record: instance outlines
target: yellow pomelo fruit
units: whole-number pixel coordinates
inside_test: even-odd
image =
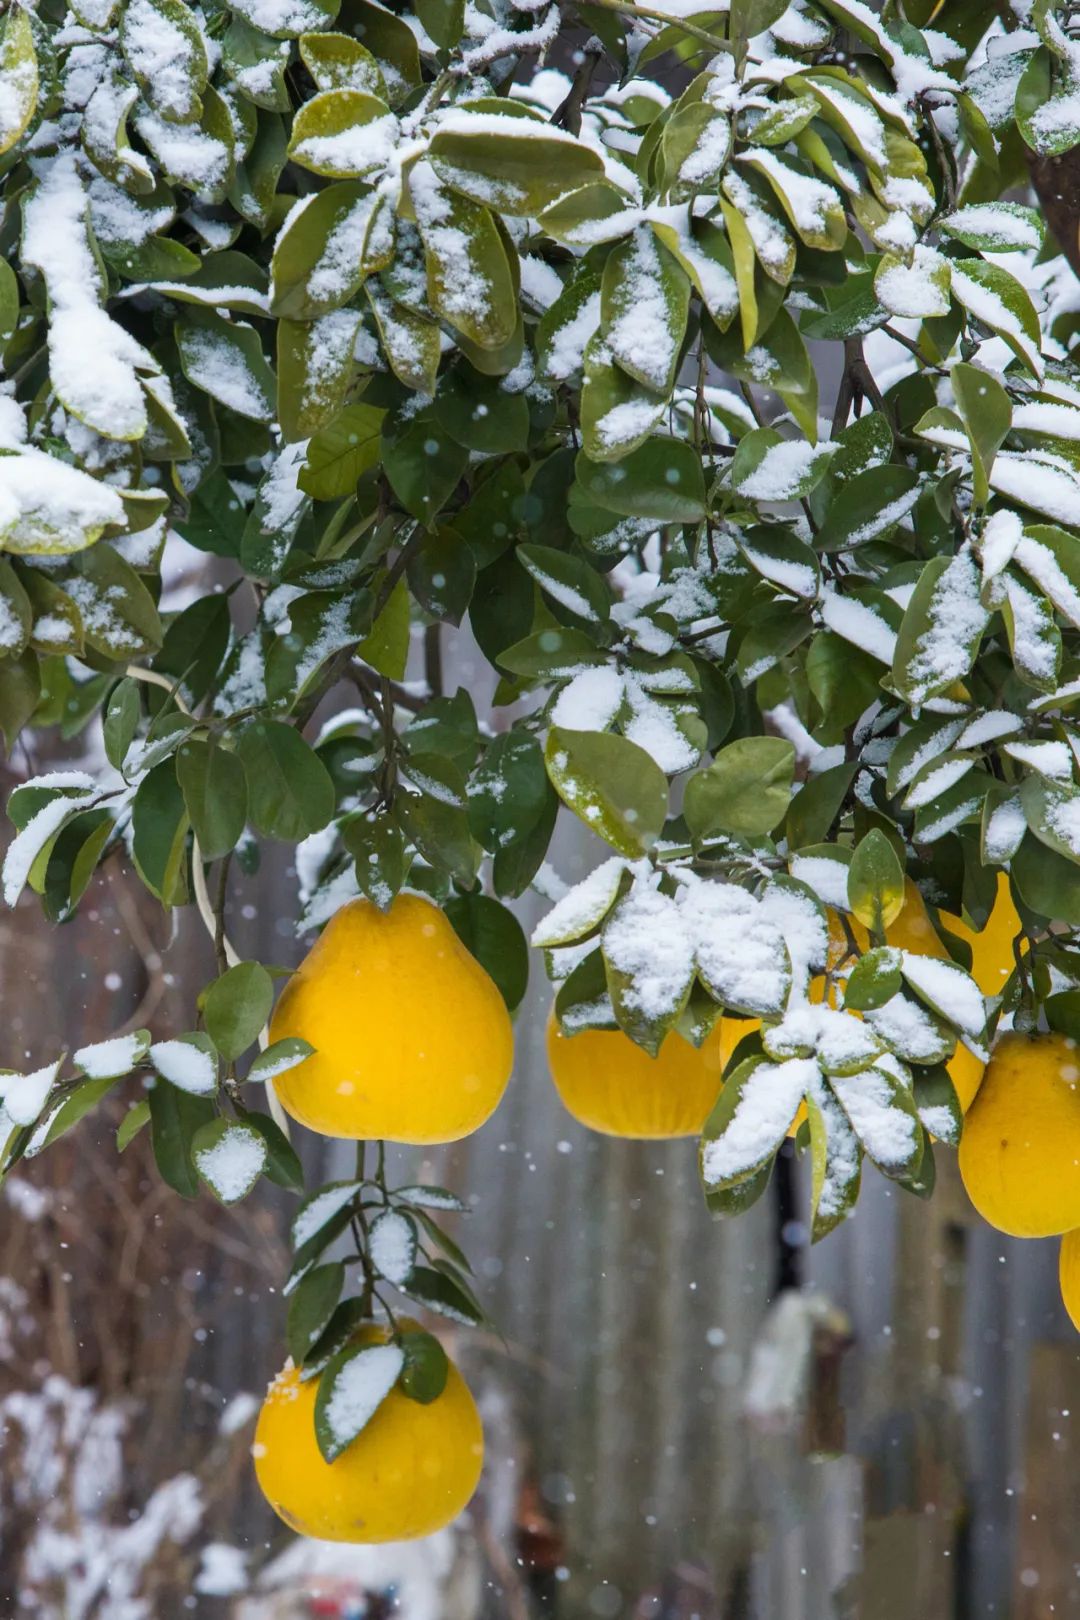
[[[1080,1226],[1080,1060],[1075,1045],[1059,1034],[1025,1035],[1009,1031],[997,1041],[976,1096],[967,1115],[959,1149],[959,1169],[969,1197],[983,1218],[1000,1230],[1017,1237],[1042,1237],[1059,1234]]]
[[[985,997],[999,995],[1015,966],[1013,943],[1023,927],[1012,899],[1007,874],[999,873],[996,898],[986,925],[981,932],[974,931],[961,918],[949,913],[943,913],[943,922],[948,931],[965,941],[972,950],[971,974]],[[984,1067],[963,1045],[959,1045],[948,1067],[963,1110],[969,1109],[983,1077]]]
[[[1074,1326],[1080,1331],[1080,1230],[1071,1230],[1062,1238],[1059,1257],[1059,1278],[1062,1300]]]
[[[296,1532],[316,1539],[370,1543],[403,1540],[428,1535],[450,1523],[467,1505],[479,1481],[483,1458],[483,1431],[476,1404],[460,1373],[451,1361],[444,1391],[432,1402],[422,1405],[394,1387],[356,1438],[331,1464],[323,1460],[313,1425],[318,1378],[301,1382],[298,1368],[286,1367],[271,1385],[258,1417],[252,1452],[257,1480],[272,1509]],[[383,1343],[387,1331],[373,1323],[358,1332],[359,1343]]]
[[[505,1003],[491,978],[463,945],[443,913],[423,896],[399,895],[386,914],[364,899],[351,902],[336,913],[283,991],[271,1020],[270,1038],[303,1037],[316,1053],[273,1081],[285,1111],[313,1130],[332,1137],[387,1139],[412,1145],[453,1141],[475,1131],[493,1112],[505,1089],[513,1061],[513,1034]]]
[[[720,1092],[723,1068],[734,1047],[751,1026],[723,1018],[698,1049],[674,1032],[667,1035],[655,1060],[620,1030],[585,1030],[572,1036],[563,1035],[553,1012],[547,1025],[547,1051],[551,1075],[565,1107],[581,1123],[595,1131],[624,1138],[665,1139],[699,1134]]]
[[[985,1066],[982,1061],[967,1049],[962,1043],[958,1042],[954,1055],[946,1065],[962,1111],[966,1116],[978,1092],[985,1073]]]
[[[995,902],[985,928],[980,932],[973,931],[961,918],[949,913],[943,913],[943,921],[948,930],[966,942],[972,950],[972,976],[985,996],[999,996],[1015,967],[1013,942],[1021,934],[1022,924],[1013,901],[1007,875],[999,872]]]

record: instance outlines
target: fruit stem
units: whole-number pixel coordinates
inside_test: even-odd
[[[369,1253],[369,1232],[363,1204],[362,1186],[355,1201],[350,1224],[364,1278],[364,1283],[361,1299],[361,1309],[366,1317],[373,1316],[373,1302],[377,1297],[375,1286],[376,1276]],[[356,1154],[356,1180],[362,1183],[366,1180],[366,1141],[362,1139],[357,1141]]]
[[[1032,944],[1025,933],[1021,932],[1012,942],[1013,952],[1021,987],[1020,1003],[1015,1016],[1015,1024],[1017,1028],[1026,1032],[1034,1031],[1037,1027],[1038,1019],[1033,983],[1028,973],[1028,960],[1022,948],[1023,943]]]

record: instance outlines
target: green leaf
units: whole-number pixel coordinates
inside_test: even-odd
[[[868,468],[845,480],[828,504],[817,542],[826,551],[848,550],[865,543],[887,539],[899,524],[915,507],[921,488],[918,474],[906,466],[890,464]]]
[[[952,262],[951,285],[953,294],[976,321],[1002,337],[1029,371],[1038,378],[1042,377],[1041,334],[1039,319],[1029,294],[1021,283],[1003,268],[978,259],[970,258]]]
[[[1018,894],[1023,903],[1039,917],[1060,922],[1074,929],[1080,927],[1080,865],[1039,841],[1034,834],[1027,832],[1011,862],[1010,873]]]
[[[382,72],[375,58],[368,49],[346,33],[330,32],[306,34],[299,39],[300,56],[319,90],[338,89],[359,90],[386,100],[386,87]]]
[[[188,816],[173,764],[169,759],[147,772],[140,782],[132,803],[132,855],[139,874],[146,886],[167,907],[185,903],[187,898],[187,875],[186,868]]]
[[[122,8],[119,39],[127,64],[150,106],[165,119],[180,123],[191,122],[201,114],[200,95],[208,79],[208,60],[196,18],[182,0],[139,0]]]
[[[853,1076],[831,1075],[830,1086],[866,1153],[885,1175],[895,1178],[909,1178],[920,1168],[925,1141],[911,1092],[901,1079],[883,1068],[871,1068]]]
[[[713,763],[690,777],[685,788],[683,815],[696,841],[701,843],[724,832],[752,838],[771,832],[785,816],[791,799],[796,754],[791,743],[776,737],[748,737],[729,744],[716,755]]]
[[[737,53],[741,54],[749,40],[764,32],[783,15],[786,8],[779,0],[733,0],[729,16],[728,33]]]
[[[100,543],[70,559],[62,585],[78,606],[88,645],[111,660],[135,660],[159,649],[162,641],[162,630],[155,603],[147,587],[133,568],[108,545]]]
[[[880,937],[900,913],[905,901],[904,871],[891,842],[879,828],[872,828],[860,841],[854,851],[848,871],[848,896],[850,908],[861,923]]]
[[[177,531],[192,545],[200,550],[224,557],[239,557],[241,536],[243,531],[243,506],[225,475],[219,468],[202,479],[190,497],[187,516],[176,518]]]
[[[518,559],[540,587],[553,602],[576,618],[595,625],[606,622],[610,613],[610,595],[600,576],[585,562],[569,553],[548,546],[520,545],[517,549]]]
[[[306,461],[298,476],[298,486],[316,500],[331,500],[352,495],[360,477],[378,463],[381,450],[381,429],[384,412],[370,405],[358,404],[348,407],[328,426],[315,435],[308,446]]]
[[[825,842],[844,804],[859,767],[857,761],[851,760],[812,774],[793,797],[787,812],[786,830],[789,847],[794,850]]]
[[[468,786],[468,820],[473,836],[488,850],[494,852],[535,826],[553,795],[545,770],[543,752],[537,740],[524,731],[512,730],[497,737],[490,743]]]
[[[109,763],[116,769],[120,770],[134,737],[141,715],[141,702],[138,682],[126,677],[114,686],[106,705],[102,723],[104,748]]]
[[[1077,112],[1075,78],[1072,69],[1058,80],[1059,88],[1056,94],[1052,77],[1053,54],[1043,46],[1032,54],[1018,83],[1015,96],[1016,125],[1028,147],[1043,157],[1055,157],[1072,150],[1080,139],[1080,116]]]
[[[953,555],[935,557],[925,565],[909,601],[897,637],[891,678],[896,691],[915,709],[969,674],[990,616],[981,602],[979,571],[967,546]]]
[[[967,430],[972,449],[975,505],[984,507],[990,497],[989,472],[995,457],[1010,429],[1012,421],[1012,406],[1006,391],[995,377],[982,369],[960,362],[951,367],[950,378],[958,408]]]
[[[421,1328],[404,1332],[400,1342],[404,1357],[404,1364],[400,1378],[400,1387],[408,1397],[423,1404],[429,1404],[440,1396],[445,1388],[449,1367],[448,1359],[439,1341]]]
[[[0,659],[0,727],[6,748],[10,752],[23,728],[36,709],[41,689],[40,670],[37,655],[29,649],[16,656]]]
[[[73,1127],[116,1085],[119,1076],[108,1076],[86,1080],[70,1092],[58,1108],[48,1118],[48,1126],[35,1151],[41,1151]]]
[[[393,372],[406,386],[423,395],[430,395],[435,392],[442,345],[441,331],[436,321],[385,294],[379,277],[370,277],[366,284],[366,295],[372,311],[382,348]]]
[[[550,730],[544,757],[548,775],[560,798],[592,830],[622,854],[633,858],[648,852],[661,833],[667,813],[668,791],[665,775],[645,751],[623,737],[612,734],[569,730],[554,725]]]
[[[347,21],[349,32],[367,48],[379,64],[386,81],[397,86],[395,94],[399,98],[422,79],[416,37],[403,18],[369,0],[348,0]]]
[[[256,28],[262,28],[275,38],[294,38],[307,32],[321,29],[334,20],[339,8],[340,0],[291,0],[289,5],[268,14],[262,0],[238,0],[231,10],[239,13]]]
[[[807,1097],[812,1176],[811,1197],[813,1241],[818,1241],[843,1221],[853,1208],[858,1196],[863,1152],[846,1116],[830,1090],[823,1086]]]
[[[661,523],[697,523],[704,517],[706,501],[701,459],[691,445],[685,441],[655,436],[615,464],[591,462],[584,454],[579,454],[576,463],[576,480],[594,504],[619,515],[649,518]]]
[[[239,756],[211,738],[205,741],[188,738],[178,749],[176,757],[176,773],[187,811],[204,860],[213,860],[225,855],[233,849],[243,833],[247,812],[247,779]]]
[[[429,144],[430,161],[445,183],[477,202],[493,206],[503,213],[534,216],[561,197],[603,176],[603,163],[596,151],[549,124],[499,113],[479,115],[474,121],[464,107],[443,122]]]
[[[393,1196],[396,1201],[412,1207],[464,1214],[468,1213],[468,1206],[453,1192],[445,1188],[428,1184],[405,1185],[394,1190]]]
[[[240,1201],[249,1193],[266,1168],[268,1149],[263,1135],[246,1123],[235,1123],[222,1117],[216,1117],[200,1127],[191,1139],[191,1158],[197,1173],[223,1205],[231,1205]]]
[[[469,342],[484,350],[498,350],[512,340],[518,321],[516,269],[499,225],[490,209],[441,185],[431,165],[421,161],[409,171],[409,186],[425,256],[428,300],[432,310]]]
[[[292,844],[324,827],[334,813],[334,783],[319,758],[294,728],[280,721],[260,719],[252,722],[241,734],[236,748],[247,775],[250,820],[259,832]]]
[[[963,1111],[948,1071],[943,1065],[919,1071],[913,1080],[913,1094],[916,1110],[924,1128],[949,1146],[958,1147],[963,1127]]]
[[[301,1279],[290,1299],[287,1320],[286,1339],[289,1352],[297,1366],[302,1365],[325,1330],[339,1302],[345,1279],[345,1268],[341,1262],[330,1262],[313,1268]]]
[[[342,828],[343,840],[354,859],[357,882],[362,893],[383,911],[387,910],[404,883],[408,865],[403,837],[399,828],[387,818],[372,823],[362,820],[346,822]]]
[[[816,449],[811,445],[785,440],[771,428],[758,428],[749,432],[741,439],[732,464],[732,488],[745,499],[769,502],[784,502],[798,500],[808,495],[826,474],[833,451],[832,444]]]
[[[302,1194],[305,1186],[303,1168],[297,1153],[281,1128],[269,1115],[238,1109],[242,1120],[262,1137],[267,1147],[267,1158],[264,1174],[274,1184]],[[246,1080],[252,1078],[250,1070]],[[283,1046],[286,1042],[274,1043]]]
[[[525,936],[517,917],[498,901],[481,894],[473,894],[449,900],[443,908],[459,938],[495,982],[509,1010],[514,1011],[524,996],[528,981],[529,955]]]
[[[356,89],[333,89],[318,93],[301,105],[294,118],[287,152],[291,161],[319,175],[335,179],[371,177],[384,168],[388,154],[387,148],[397,131],[397,122],[381,97]]]
[[[396,1384],[404,1367],[404,1352],[396,1342],[370,1345],[350,1345],[333,1357],[321,1375],[315,1405],[315,1427],[317,1441],[324,1460],[331,1464],[364,1429]]]
[[[752,1181],[773,1158],[795,1116],[807,1088],[818,1071],[815,1061],[800,1059],[775,1064],[762,1057],[750,1057],[726,1075],[722,1091],[703,1129],[699,1158],[700,1173],[707,1192]],[[742,1116],[753,1117],[754,1127],[742,1129]]]
[[[215,1118],[211,1099],[190,1094],[169,1083],[160,1081],[149,1090],[147,1100],[149,1106],[153,1152],[159,1172],[166,1183],[183,1197],[191,1199],[197,1196],[199,1189],[199,1178],[192,1159],[192,1142],[197,1132]]]
[[[401,433],[383,439],[382,456],[384,469],[395,494],[409,513],[422,523],[430,525],[456,488],[467,468],[470,453],[446,433],[433,412],[427,411],[409,421]]]
[[[272,1078],[293,1068],[313,1054],[315,1049],[306,1041],[298,1037],[287,1037],[273,1042],[257,1055],[247,1073],[246,1082],[268,1084]]]
[[[648,226],[643,224],[624,242],[615,247],[606,260],[602,279],[601,317],[604,342],[618,366],[645,387],[663,396],[671,394],[687,324],[690,284],[686,274]],[[650,309],[649,343],[641,343],[642,306]]]
[[[258,106],[281,113],[290,111],[290,100],[284,80],[284,71],[288,64],[290,53],[288,44],[274,39],[253,26],[238,14],[234,14],[222,38],[222,64],[225,74]]]
[[[477,569],[473,551],[454,529],[441,528],[424,536],[418,551],[410,560],[407,573],[410,588],[424,610],[434,618],[459,626],[469,605],[475,586]]]
[[[410,1275],[408,1283],[401,1291],[428,1309],[463,1325],[480,1326],[484,1321],[483,1312],[462,1280],[439,1269],[416,1265]]]
[[[836,251],[844,246],[849,233],[840,192],[813,174],[809,164],[795,157],[783,158],[773,151],[762,151],[751,147],[741,156],[743,164],[764,179],[780,203],[795,233],[806,246],[824,252]]]
[[[404,793],[398,795],[396,807],[406,831],[426,860],[439,871],[448,873],[464,888],[472,888],[483,852],[471,836],[465,809],[451,800],[442,784],[436,792]]]
[[[237,963],[218,978],[206,992],[203,1010],[207,1032],[223,1057],[230,1061],[237,1058],[252,1045],[267,1022],[274,997],[273,981],[269,972],[258,962],[251,961]]]
[[[258,422],[268,422],[273,418],[276,396],[275,379],[263,353],[260,336],[253,327],[241,322],[227,320],[210,310],[189,308],[180,316],[175,329],[177,347],[184,374],[192,385],[240,416]]]
[[[865,952],[858,960],[847,980],[844,992],[844,1006],[858,1012],[881,1007],[900,991],[902,982],[902,953],[893,947],[883,946]]]
[[[19,142],[33,118],[37,105],[39,78],[38,62],[29,12],[20,4],[11,4],[0,29],[0,94],[3,110],[0,126],[0,154],[8,152]]]
[[[822,313],[803,315],[799,329],[805,338],[832,342],[867,335],[887,321],[888,313],[880,304],[875,293],[873,275],[867,272],[849,275],[839,287],[828,286],[821,291],[827,308]]]
[[[964,245],[982,252],[1039,251],[1046,234],[1046,224],[1036,209],[1011,201],[995,200],[961,207],[939,221],[939,228]]]
[[[356,655],[384,675],[392,679],[403,680],[408,657],[411,618],[408,592],[404,581],[398,581],[367,635],[357,642]]]
[[[308,438],[332,422],[343,407],[355,371],[354,350],[362,316],[355,307],[345,311],[334,311],[311,322],[278,321],[277,363],[278,385],[278,416],[286,439],[291,442]]]
[[[353,295],[364,277],[363,247],[372,213],[371,191],[358,181],[341,181],[329,185],[294,211],[275,242],[271,265],[272,313],[280,318],[307,321],[337,309]]]
[[[144,1099],[134,1104],[129,1108],[117,1130],[116,1137],[117,1152],[123,1153],[138,1134],[151,1119],[150,1103]]]
[[[459,365],[441,378],[434,408],[438,419],[445,430],[466,448],[492,455],[525,451],[529,434],[529,410],[525,394],[507,392],[500,379],[482,376],[466,365]]]

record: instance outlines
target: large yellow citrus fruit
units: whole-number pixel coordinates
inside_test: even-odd
[[[1080,1057],[1074,1044],[1059,1034],[1025,1035],[1009,1031],[998,1040],[966,1119],[959,1149],[959,1166],[967,1193],[979,1213],[994,1227],[1017,1237],[1042,1237],[1064,1233],[1080,1225]]]
[[[973,930],[959,917],[949,913],[943,913],[943,921],[948,931],[964,940],[972,950],[971,974],[984,996],[999,996],[1015,965],[1013,942],[1020,933],[1022,925],[1013,902],[1007,874],[999,873],[996,899],[986,925],[980,933]],[[950,1061],[949,1070],[961,1105],[965,1112],[969,1109],[983,1077],[984,1065],[962,1045],[958,1045],[954,1058]]]
[[[668,1033],[655,1060],[620,1030],[584,1030],[570,1037],[563,1034],[553,1013],[547,1026],[547,1048],[550,1071],[565,1107],[578,1121],[597,1132],[626,1138],[665,1139],[699,1134],[720,1092],[724,1064],[750,1025],[723,1018],[698,1049],[674,1032]]]
[[[277,1515],[296,1532],[317,1539],[371,1543],[401,1540],[428,1535],[450,1523],[467,1505],[479,1481],[483,1457],[483,1431],[474,1398],[452,1362],[443,1392],[430,1404],[420,1404],[394,1387],[353,1442],[331,1464],[325,1461],[318,1446],[313,1422],[318,1379],[301,1382],[298,1368],[286,1367],[271,1385],[259,1415],[252,1451],[258,1484]],[[372,1324],[358,1334],[361,1343],[385,1342],[387,1333]]]
[[[1080,1230],[1072,1230],[1064,1235],[1061,1242],[1059,1258],[1059,1277],[1062,1300],[1073,1324],[1080,1332]]]
[[[961,918],[948,913],[942,914],[947,929],[965,941],[972,950],[972,976],[985,996],[1000,995],[1008,978],[1016,967],[1013,942],[1021,934],[1022,924],[1013,901],[1007,875],[999,872],[995,902],[985,927],[979,932],[974,931]]]
[[[399,895],[386,914],[364,899],[351,902],[335,914],[283,992],[271,1019],[270,1038],[303,1037],[316,1053],[273,1081],[286,1112],[323,1135],[352,1138],[383,1138],[404,1143],[425,1144],[457,1140],[478,1128],[495,1109],[505,1089],[513,1059],[513,1035],[505,1004],[493,981],[458,938],[444,914],[423,896]]]

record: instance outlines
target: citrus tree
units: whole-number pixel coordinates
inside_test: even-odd
[[[396,1312],[396,1292],[459,1323],[482,1320],[463,1256],[440,1223],[451,1193],[388,1184],[380,1141],[453,1140],[490,1114],[506,1081],[528,950],[510,904],[533,886],[556,902],[533,938],[556,989],[552,1064],[567,1089],[576,1042],[601,1041],[615,1102],[591,1121],[631,1135],[700,1131],[703,1195],[724,1216],[760,1198],[787,1134],[809,1155],[815,1238],[851,1212],[865,1159],[910,1193],[931,1194],[936,1154],[959,1143],[969,1189],[993,1220],[1032,1237],[1080,1227],[1073,1032],[1080,1032],[1080,733],[1080,374],[1074,361],[1079,48],[1073,12],[1037,1],[1027,20],[962,0],[869,7],[860,0],[731,0],[730,7],[532,0],[234,0],[11,3],[1,23],[0,727],[21,762],[51,733],[83,740],[77,765],[26,779],[10,793],[4,900],[32,887],[55,922],[72,917],[101,863],[129,866],[165,909],[195,905],[213,940],[218,968],[183,1029],[110,1035],[35,1072],[0,1076],[4,1168],[42,1150],[130,1077],[118,1148],[147,1126],[160,1174],[181,1195],[241,1199],[262,1178],[304,1192],[285,1113],[360,1144],[355,1179],[309,1192],[295,1214],[288,1345],[295,1364],[265,1412],[264,1485],[284,1516],[324,1534],[414,1533],[450,1515],[476,1482],[479,1428],[436,1339]],[[272,1012],[278,968],[239,959],[230,941],[229,873],[271,844],[304,845],[303,932],[326,931]],[[341,1482],[379,1423],[410,1445],[422,1420],[429,1455],[454,1438],[438,1501],[363,1520]],[[492,668],[493,712],[440,682],[445,631],[473,638]],[[546,862],[561,805],[596,835],[596,869],[566,893]],[[616,1115],[631,1084],[691,1085],[696,1098],[666,1123]],[[309,1515],[270,1474],[302,1422]],[[175,609],[167,592],[184,546],[206,554],[204,595]],[[1029,1108],[1041,1123],[1018,1162],[1002,1127]],[[1008,1061],[982,1071],[1000,1018],[1009,1020]]]

